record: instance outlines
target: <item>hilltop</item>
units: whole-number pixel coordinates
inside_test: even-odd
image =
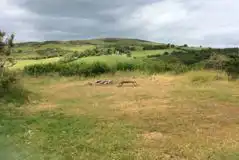
[[[121,38],[99,38],[97,39],[82,40],[78,40],[60,41],[51,41],[33,42],[28,42],[16,43],[16,46],[29,46],[49,44],[66,44],[83,45],[97,45],[114,44],[126,44],[132,45],[141,44],[160,44],[160,43],[143,40],[139,39]]]

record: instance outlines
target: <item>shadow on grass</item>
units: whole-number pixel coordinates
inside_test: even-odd
[[[135,155],[133,144],[136,139],[136,129],[132,126],[122,121],[112,121],[104,119],[100,119],[96,117],[83,115],[79,116],[67,116],[60,112],[41,112],[36,114],[28,115],[24,114],[21,110],[17,110],[8,105],[0,107],[0,159],[10,160],[15,159],[33,160],[48,159],[124,159],[129,159]]]
[[[15,86],[7,91],[1,91],[0,94],[0,105],[4,105],[13,104],[15,106],[20,106],[28,102],[28,96],[30,93],[30,92],[18,86]]]

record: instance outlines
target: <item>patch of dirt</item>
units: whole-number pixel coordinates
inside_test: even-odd
[[[28,106],[27,110],[32,113],[44,111],[49,111],[53,110],[57,108],[57,105],[55,104],[47,103],[44,103],[36,105],[30,106],[32,105]]]
[[[46,88],[44,89],[48,92],[56,92],[64,90],[68,88],[78,86],[84,84],[81,82],[70,82],[66,83],[60,83],[49,86]]]
[[[169,108],[173,107],[171,104],[170,90],[173,85],[172,85],[175,78],[163,76],[156,76],[155,79],[160,79],[160,83],[157,83],[159,82],[153,80],[153,81],[146,78],[137,78],[136,81],[140,86],[135,88],[129,89],[130,88],[117,89],[119,88],[114,89],[114,94],[110,97],[108,98],[110,99],[112,103],[111,107],[119,111],[119,112],[123,112],[123,114],[128,114],[130,115],[135,113],[148,112],[146,113],[155,112],[161,112],[166,110]]]
[[[144,133],[143,136],[145,140],[160,140],[165,137],[164,136],[161,132],[147,132],[149,133]]]
[[[143,112],[161,112],[173,106],[170,106],[166,100],[162,101],[154,99],[155,100],[148,100],[132,101],[124,102],[116,106],[115,107],[121,111],[130,113]]]

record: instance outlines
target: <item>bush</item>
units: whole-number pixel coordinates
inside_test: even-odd
[[[239,55],[235,56],[232,56],[230,60],[228,60],[225,64],[225,70],[227,74],[229,79],[232,80],[234,80],[238,78],[239,76]]]
[[[135,64],[131,62],[118,62],[116,65],[116,70],[119,71],[134,71],[138,69],[139,67]]]
[[[132,54],[131,53],[127,53],[127,57],[132,57]]]
[[[143,45],[143,50],[154,50],[167,49],[171,48],[171,46],[170,45],[166,45],[162,44],[163,45]]]
[[[55,74],[59,74],[61,76],[82,76],[87,77],[94,76],[106,73],[114,73],[117,71],[136,71],[136,70],[145,72],[150,73],[158,73],[171,72],[177,74],[186,72],[193,69],[193,67],[191,67],[181,64],[178,63],[174,64],[166,63],[162,61],[144,60],[146,61],[128,62],[118,62],[115,66],[111,67],[110,67],[104,63],[100,62],[96,62],[92,64],[82,63],[58,63],[60,62],[45,64],[37,64],[29,66],[24,67],[24,72],[27,74],[37,76],[42,75],[46,75],[51,73]]]
[[[46,75],[50,73],[56,73],[62,76],[83,76],[87,77],[90,76],[94,76],[105,73],[113,72],[113,70],[108,66],[104,63],[96,62],[92,64],[80,63],[82,64],[76,63],[59,63],[55,62],[57,63],[39,64],[38,64],[27,66],[24,68],[24,72],[27,74],[37,76],[42,75]]]
[[[17,79],[16,78],[16,74],[14,72],[6,71],[5,71],[0,78],[0,93],[8,92],[8,91],[11,87],[12,85],[16,83]]]
[[[169,52],[164,52],[164,55],[169,55]]]
[[[190,70],[191,68],[185,65],[178,63],[173,64],[162,62],[164,61],[154,61],[156,62],[151,61],[153,62],[148,62],[146,67],[147,72],[152,73],[158,73],[171,72],[177,74],[186,72]]]
[[[1,77],[0,80],[0,103],[11,103],[15,105],[16,106],[20,106],[25,103],[28,99],[29,92],[23,89],[23,87],[19,82],[18,78],[17,77],[17,73],[8,71],[5,71]]]
[[[60,48],[48,48],[44,49],[38,50],[36,51],[37,53],[38,54],[41,56],[46,57],[50,58],[48,57],[53,57],[62,56],[68,53],[69,53],[73,52],[69,50],[65,50]]]
[[[159,54],[149,55],[147,55],[147,58],[158,58],[162,56],[162,54],[160,52]]]

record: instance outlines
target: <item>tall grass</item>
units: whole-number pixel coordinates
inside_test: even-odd
[[[6,70],[0,77],[0,104],[5,103],[10,103],[15,105],[19,105],[23,104],[27,101],[28,91],[26,90],[25,89],[21,83],[19,76],[17,72],[10,71]]]

